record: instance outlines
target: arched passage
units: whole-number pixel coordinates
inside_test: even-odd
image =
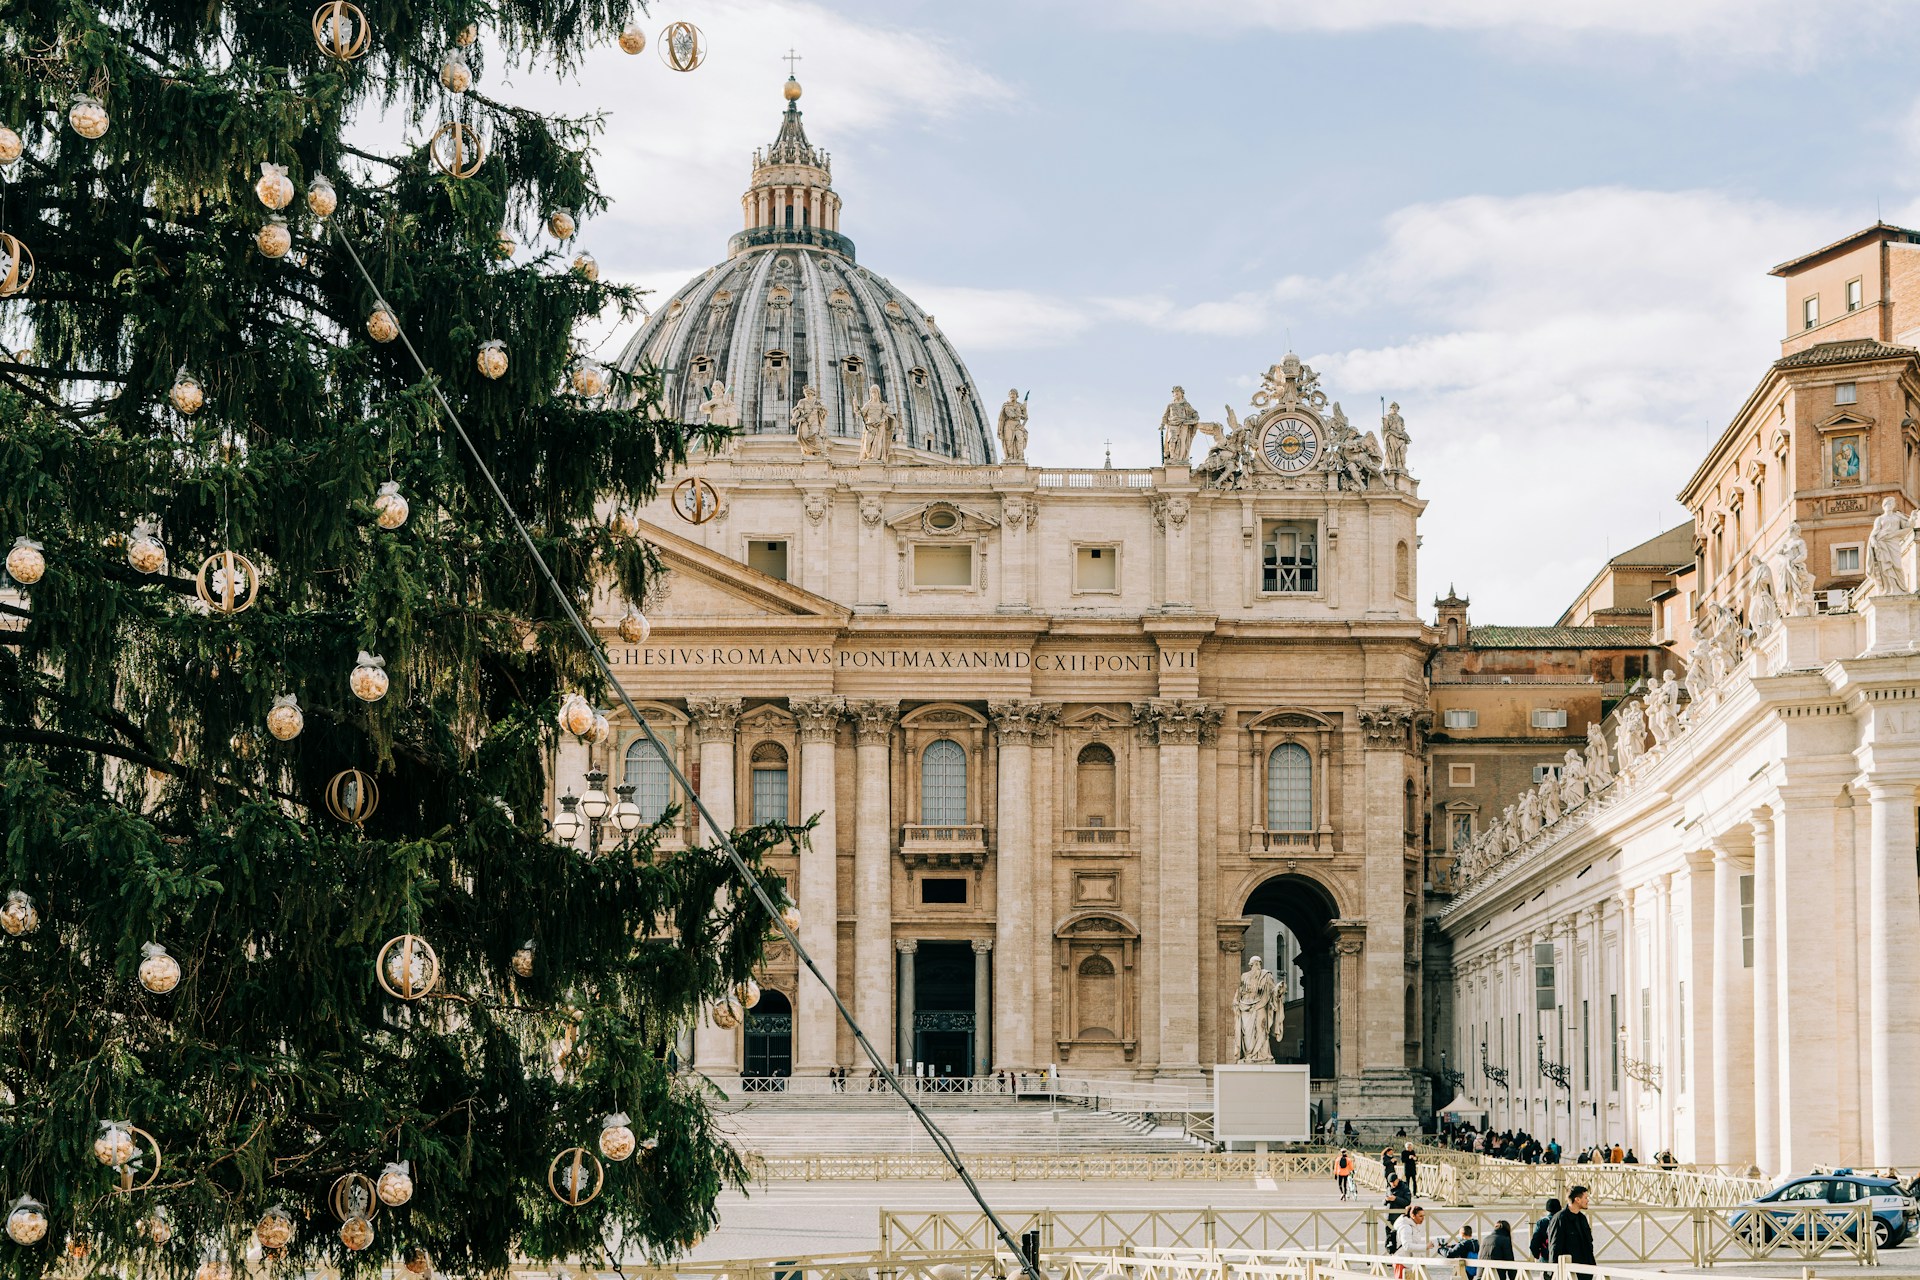
[[[1242,913],[1257,922],[1247,930],[1243,958],[1262,953],[1264,961],[1288,978],[1286,1028],[1276,1050],[1276,1062],[1306,1063],[1315,1079],[1332,1079],[1336,1073],[1336,967],[1331,924],[1340,914],[1329,890],[1312,878],[1290,873],[1273,876],[1260,883],[1247,898]],[[1272,921],[1278,928],[1261,928],[1261,918]]]
[[[743,1075],[766,1080],[785,1078],[791,1074],[792,1056],[793,1012],[788,998],[777,990],[763,988],[758,1002],[745,1016]]]

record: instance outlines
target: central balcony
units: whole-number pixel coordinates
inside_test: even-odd
[[[989,853],[987,827],[983,824],[906,824],[901,827],[899,851],[903,863],[910,868],[983,868]]]

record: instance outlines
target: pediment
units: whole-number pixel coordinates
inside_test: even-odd
[[[897,533],[914,536],[955,537],[984,533],[1001,527],[998,517],[980,509],[944,500],[934,500],[919,504],[887,519],[886,524]],[[942,518],[951,512],[952,522],[943,526]]]
[[[1851,409],[1843,409],[1816,423],[1816,429],[1822,433],[1843,430],[1863,430],[1871,427],[1875,420],[1870,416]]]
[[[835,602],[758,571],[737,560],[643,520],[641,534],[655,550],[666,575],[651,591],[649,615],[656,624],[664,621],[721,618],[818,618],[843,622],[851,618],[851,611]]]
[[[1062,723],[1065,728],[1096,732],[1103,731],[1117,731],[1131,726],[1131,719],[1102,706],[1093,706],[1080,711],[1066,718]]]

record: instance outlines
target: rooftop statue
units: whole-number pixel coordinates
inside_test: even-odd
[[[1161,422],[1162,462],[1168,465],[1186,465],[1189,461],[1193,442],[1200,425],[1198,411],[1186,400],[1183,388],[1175,385],[1172,389],[1172,400],[1165,408]]]
[[[1008,463],[1025,464],[1025,452],[1028,440],[1028,407],[1020,397],[1017,389],[1010,389],[1006,400],[1000,408],[998,430],[1004,461]]]
[[[1405,427],[1398,403],[1393,402],[1383,417],[1381,435],[1384,446],[1384,470],[1389,474],[1406,474],[1407,454],[1410,436]]]
[[[825,451],[825,429],[828,413],[825,403],[821,400],[816,386],[810,382],[805,388],[801,399],[794,404],[789,417],[802,455],[814,457],[823,456]]]

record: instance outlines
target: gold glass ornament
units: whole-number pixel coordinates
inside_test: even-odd
[[[395,998],[406,1001],[418,1000],[429,994],[439,982],[440,967],[437,955],[429,944],[417,935],[405,934],[389,940],[379,952],[376,974],[382,989]],[[381,1199],[392,1207],[406,1201],[391,1199],[388,1194],[388,1176],[396,1166],[390,1165],[379,1181]],[[411,1195],[411,1181],[407,1185],[407,1195]],[[404,1163],[398,1167],[405,1172]]]
[[[570,382],[575,393],[583,398],[596,399],[606,393],[609,381],[606,369],[596,361],[585,359],[575,363],[570,374]]]
[[[275,1252],[285,1248],[291,1243],[295,1234],[295,1223],[290,1213],[283,1206],[273,1206],[262,1215],[255,1228],[255,1235],[262,1248],[270,1252]]]
[[[690,73],[702,64],[706,55],[706,45],[703,33],[692,22],[676,21],[663,29],[660,39],[660,47],[663,60],[672,70]]]
[[[622,639],[634,644],[644,644],[650,636],[651,624],[644,614],[632,608],[619,620],[618,631]]]
[[[761,989],[758,983],[751,977],[737,984],[735,988],[736,997],[741,1007],[745,1010],[753,1009],[759,1002],[761,995]]]
[[[166,553],[163,545],[158,539],[153,525],[145,521],[139,521],[134,524],[127,543],[127,560],[130,567],[143,574],[159,573],[166,565]]]
[[[400,492],[398,482],[386,481],[379,486],[373,506],[378,527],[384,530],[396,530],[406,523],[410,510],[409,502]]]
[[[630,24],[623,30],[618,39],[619,47],[628,55],[638,55],[646,49],[647,39],[645,33],[638,25]]]
[[[600,1154],[615,1162],[623,1161],[629,1158],[637,1148],[637,1139],[631,1127],[630,1117],[623,1113],[615,1113],[605,1117],[597,1141]]]
[[[191,416],[204,406],[205,399],[204,388],[195,375],[184,365],[177,371],[175,381],[169,392],[169,399],[175,409],[184,415]]]
[[[578,737],[583,737],[592,730],[594,710],[581,695],[570,693],[563,698],[558,713],[558,723],[564,731]]]
[[[339,1231],[339,1237],[346,1248],[350,1251],[356,1252],[365,1251],[374,1241],[374,1230],[370,1222],[366,1217],[356,1216],[348,1219],[343,1223]]]
[[[174,1230],[168,1209],[163,1205],[155,1207],[140,1223],[138,1228],[154,1246],[164,1246],[172,1239]]]
[[[557,208],[548,215],[547,225],[550,232],[555,238],[564,241],[572,238],[577,230],[576,220],[571,210],[564,208]]]
[[[514,952],[510,960],[511,968],[515,975],[521,978],[530,978],[534,971],[536,952],[536,943],[530,939]]]
[[[329,56],[345,61],[357,59],[366,52],[370,30],[362,12],[347,0],[329,0],[314,11],[311,30],[320,49]]]
[[[350,768],[334,775],[329,781],[324,798],[327,809],[336,819],[358,826],[363,824],[377,809],[379,798],[378,786],[370,775],[356,768]]]
[[[0,904],[0,929],[10,936],[19,937],[30,934],[38,928],[40,917],[32,898],[22,890],[14,889],[7,894],[4,904]]]
[[[15,1201],[8,1214],[6,1225],[6,1231],[9,1238],[19,1245],[28,1246],[38,1243],[45,1238],[49,1226],[44,1206],[29,1196],[23,1196]]]
[[[609,531],[618,537],[627,538],[637,537],[640,532],[640,520],[630,509],[623,506],[616,508],[609,518]]]
[[[288,176],[286,167],[264,161],[261,165],[261,175],[254,185],[256,195],[264,206],[275,211],[283,209],[293,200],[295,191],[293,182]]]
[[[35,276],[35,263],[31,251],[22,241],[8,233],[0,232],[0,298],[15,296],[28,291]]]
[[[407,1272],[416,1276],[428,1276],[433,1270],[431,1255],[425,1248],[416,1245],[409,1248],[403,1258],[402,1264]]]
[[[468,23],[455,37],[455,44],[462,47],[472,46],[478,39],[479,29],[476,23]]]
[[[266,724],[271,736],[280,741],[290,741],[299,736],[304,729],[304,714],[294,693],[290,692],[277,696],[266,717]]]
[[[797,933],[800,929],[802,917],[799,908],[789,899],[781,904],[779,910],[780,919],[789,931]]]
[[[517,248],[514,238],[503,228],[497,235],[495,245],[496,256],[504,260],[512,258]]]
[[[20,158],[24,150],[23,140],[17,132],[9,127],[0,124],[0,164],[11,164]]]
[[[282,258],[289,252],[292,242],[291,231],[284,218],[276,216],[268,221],[257,233],[255,238],[257,248],[264,256],[274,259]]]
[[[101,1131],[93,1143],[93,1152],[101,1164],[117,1169],[131,1161],[138,1150],[126,1121],[101,1121]]]
[[[591,253],[583,251],[572,260],[571,267],[574,272],[591,282],[598,282],[600,273],[597,261]]]
[[[143,988],[154,994],[168,994],[176,989],[181,979],[182,973],[179,963],[170,955],[162,944],[148,942],[142,946],[143,959],[138,968],[138,978]]]
[[[6,572],[20,585],[26,586],[35,584],[44,576],[46,565],[43,544],[21,534],[16,539],[5,560]]]
[[[251,762],[259,756],[259,745],[253,733],[245,728],[234,732],[230,738],[230,750],[235,758],[243,762]]]
[[[305,197],[308,210],[319,218],[329,217],[336,210],[338,199],[337,194],[329,179],[323,174],[317,174],[310,181]]]
[[[732,1029],[739,1026],[743,1018],[743,1011],[737,1001],[729,997],[711,1005],[711,1020],[714,1025],[722,1029]]]
[[[600,745],[611,738],[611,730],[608,718],[604,712],[595,710],[590,730],[582,737],[590,745]],[[592,792],[586,798],[592,800]]]
[[[482,345],[476,355],[476,366],[482,375],[491,380],[496,380],[503,376],[508,366],[508,353],[504,343],[497,339],[492,339]]]
[[[366,702],[376,702],[385,697],[390,685],[383,657],[361,650],[349,679],[350,687],[355,696]]]
[[[224,614],[234,614],[245,611],[255,603],[259,586],[258,571],[245,556],[227,550],[208,557],[201,565],[196,575],[196,591],[201,601],[212,611]]]
[[[437,167],[450,176],[463,179],[474,176],[484,164],[486,156],[484,140],[476,128],[459,121],[442,122],[428,143],[430,155]]]
[[[463,94],[473,85],[473,74],[464,54],[459,47],[448,50],[439,68],[439,78],[443,87],[453,94]]]
[[[604,1184],[605,1170],[598,1157],[581,1147],[571,1147],[556,1156],[549,1169],[549,1188],[558,1200],[572,1207],[582,1207],[597,1198]]]
[[[393,341],[399,334],[400,330],[398,321],[391,310],[383,303],[378,303],[370,314],[366,323],[367,332],[374,341],[384,344]]]
[[[107,132],[109,125],[109,116],[103,103],[93,95],[83,94],[76,96],[71,103],[68,115],[69,124],[79,135],[90,140],[97,140]]]
[[[414,1194],[414,1183],[411,1177],[409,1161],[389,1162],[383,1170],[376,1184],[377,1193],[381,1202],[389,1207],[399,1208],[409,1202]],[[418,939],[411,939],[424,949],[426,944]],[[425,954],[431,958],[432,953],[430,948],[426,948]],[[437,977],[437,959],[434,959],[434,968]]]

